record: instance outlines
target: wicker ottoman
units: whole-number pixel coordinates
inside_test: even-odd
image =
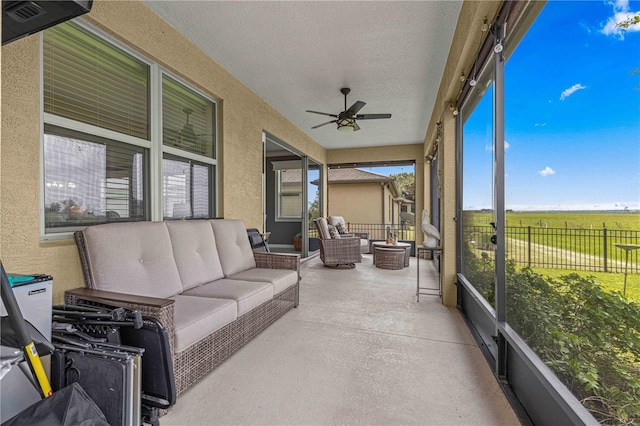
[[[405,260],[406,248],[392,248],[374,247],[375,266],[382,269],[399,270],[405,268]]]

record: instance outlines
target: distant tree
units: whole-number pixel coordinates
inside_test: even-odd
[[[315,198],[311,204],[309,206],[309,211],[308,209],[309,216],[309,220],[314,220],[318,218],[319,218],[319,213],[320,209],[319,202],[319,189],[317,189]]]
[[[59,213],[62,207],[60,203],[54,202],[47,207],[45,205],[45,212],[48,213]]]
[[[635,15],[630,17],[624,21],[617,23],[616,26],[627,29],[631,26],[635,25],[640,24],[640,12],[639,12]]]
[[[639,12],[635,15],[630,17],[624,21],[617,23],[616,26],[626,29],[627,29],[632,26],[636,25],[640,25],[640,12]],[[640,73],[640,68],[635,68],[634,70],[630,71],[630,74],[633,75]],[[640,87],[636,86],[638,87],[633,88],[636,90],[640,90]]]
[[[402,173],[392,174],[389,177],[393,179],[397,188],[403,197],[410,200],[415,201],[415,174],[412,172],[400,172]]]

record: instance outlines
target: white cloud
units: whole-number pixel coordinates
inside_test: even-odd
[[[543,127],[547,125],[547,123],[536,123],[535,122],[534,127]]]
[[[628,32],[636,32],[640,31],[640,24],[632,25],[626,28],[616,25],[627,20],[635,16],[638,12],[630,11],[628,0],[617,0],[614,2],[609,2],[607,3],[613,7],[613,16],[609,17],[601,26],[600,32],[605,35],[615,37],[620,40],[624,40],[624,34]]]
[[[579,83],[577,83],[570,87],[570,88],[566,89],[561,93],[560,100],[563,101],[577,91],[580,90],[586,89],[586,87]]]
[[[550,176],[548,175],[553,175],[556,173],[551,167],[547,166],[546,165],[545,169],[538,171],[537,174],[543,177]]]
[[[507,205],[507,208],[517,211],[599,211],[603,210],[608,211],[622,211],[626,208],[632,211],[636,211],[640,209],[640,204],[637,202],[632,202],[628,203],[599,203],[595,204],[587,203],[577,203],[573,204],[569,203],[561,204],[511,204]],[[490,206],[485,207],[490,209]]]
[[[488,151],[493,152],[493,145],[491,145],[487,144],[486,146],[485,144],[485,151]],[[505,146],[505,148],[504,146],[505,151],[509,149],[510,148],[510,144],[505,140],[504,142]]]

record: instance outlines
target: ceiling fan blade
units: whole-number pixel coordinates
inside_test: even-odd
[[[361,101],[357,101],[345,112],[347,112],[351,115],[354,115],[366,105],[366,103]]]
[[[360,126],[358,125],[356,121],[354,121],[354,130],[352,131],[356,131],[360,130]]]
[[[315,126],[311,127],[311,129],[315,129],[326,125],[331,123],[335,123],[338,121],[336,120],[331,120],[333,121],[329,121]]]
[[[306,110],[306,112],[313,113],[317,114],[324,115],[337,118],[338,116],[334,114],[332,114],[321,112],[309,110]]]
[[[359,120],[362,119],[386,119],[391,118],[391,114],[361,114],[354,117]]]

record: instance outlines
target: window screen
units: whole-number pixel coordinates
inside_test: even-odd
[[[130,221],[147,220],[144,192],[147,178],[144,173],[148,159],[147,150],[134,146],[82,133],[46,125],[45,129],[44,146],[44,182],[45,228],[50,232],[67,232],[76,227],[123,220]]]

